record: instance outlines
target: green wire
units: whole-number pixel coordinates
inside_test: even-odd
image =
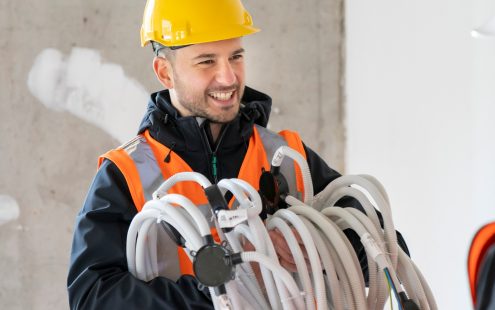
[[[394,310],[393,304],[392,293],[391,285],[389,280],[387,276],[386,275],[385,273],[384,275],[385,277],[387,281],[386,280],[387,284],[389,293],[390,306],[391,310]]]

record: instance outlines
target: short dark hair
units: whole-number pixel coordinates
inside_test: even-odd
[[[151,44],[155,55],[157,56],[161,56],[165,58],[170,61],[174,60],[175,54],[175,50],[183,48],[188,46],[190,45],[172,46],[169,47],[155,41],[151,41]]]
[[[157,42],[153,41],[151,43],[155,56],[160,56],[165,58],[170,61],[172,61],[174,59],[175,53],[175,49],[165,46]]]

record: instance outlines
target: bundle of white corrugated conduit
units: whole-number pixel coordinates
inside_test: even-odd
[[[392,291],[399,309],[437,309],[433,295],[425,279],[417,267],[398,245],[388,197],[382,185],[373,177],[366,175],[343,176],[333,181],[320,193],[314,197],[310,173],[305,159],[298,153],[287,147],[281,147],[274,156],[272,166],[279,167],[286,156],[292,159],[300,166],[303,176],[305,193],[303,202],[291,196],[285,197],[289,208],[278,210],[263,223],[259,215],[262,210],[262,201],[257,191],[245,181],[238,179],[222,179],[217,185],[223,195],[229,191],[238,202],[238,208],[216,211],[215,225],[227,254],[233,252],[233,276],[218,289],[210,288],[215,309],[383,309]],[[158,276],[157,245],[157,232],[162,221],[174,227],[185,241],[185,249],[192,262],[200,250],[212,241],[208,220],[187,197],[166,193],[176,182],[195,181],[206,189],[212,185],[203,175],[192,172],[178,173],[167,180],[154,192],[153,197],[134,218],[129,228],[127,240],[127,256],[129,272],[143,281],[148,281]],[[295,261],[297,273],[290,273],[279,264],[278,258],[268,233],[272,229],[278,229],[286,239]],[[349,228],[354,230],[360,237],[366,251],[369,270],[369,279],[367,288],[356,253],[342,231]],[[337,202],[344,196],[355,197],[365,209],[365,214],[356,209],[335,207]],[[254,245],[255,251],[244,252],[240,242],[247,239]],[[258,282],[251,266],[252,262],[259,263],[262,279]],[[293,230],[298,232],[308,256],[308,265]],[[383,216],[383,229],[380,224],[375,208],[379,209]]]

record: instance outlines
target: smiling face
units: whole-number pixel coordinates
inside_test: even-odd
[[[244,89],[244,52],[240,37],[216,42],[197,44],[176,50],[170,60],[155,58],[154,66],[157,76],[164,86],[170,90],[172,103],[183,116],[197,116],[205,118],[214,123],[226,123],[232,121],[238,113]]]

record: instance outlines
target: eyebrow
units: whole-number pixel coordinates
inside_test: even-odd
[[[206,58],[214,58],[218,55],[217,54],[209,53],[203,53],[205,54],[201,54],[193,58],[193,60],[201,59]],[[245,52],[245,50],[244,48],[240,48],[232,53],[231,55],[235,55],[240,54]]]
[[[240,54],[245,52],[245,49],[243,48],[241,48],[237,50],[232,53],[232,55]]]

